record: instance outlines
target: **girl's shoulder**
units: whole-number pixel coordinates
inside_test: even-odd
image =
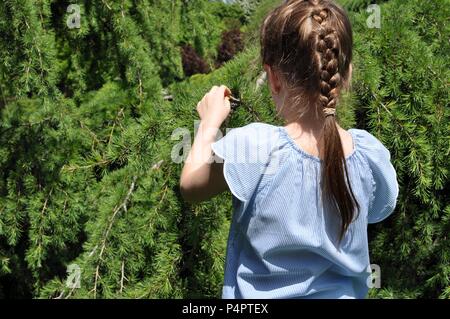
[[[226,135],[233,137],[254,137],[253,142],[260,142],[259,138],[265,138],[272,137],[276,136],[279,131],[281,127],[270,124],[261,122],[254,122],[244,126],[230,129],[226,129]]]
[[[241,127],[227,129],[223,140],[227,144],[232,144],[237,148],[249,152],[256,151],[261,148],[268,149],[272,149],[276,147],[280,148],[284,145],[292,144],[285,131],[283,127],[261,122],[254,122]],[[384,161],[390,161],[390,152],[382,142],[369,132],[363,129],[351,128],[347,130],[352,135],[354,152],[363,155],[369,162]],[[313,156],[304,156],[308,158]]]
[[[245,151],[246,154],[256,152],[262,149],[269,151],[275,148],[281,149],[290,148],[285,146],[292,146],[292,149],[298,151],[299,148],[295,146],[287,134],[283,127],[261,122],[254,122],[244,126],[235,128],[227,129],[223,138],[223,143],[238,150]],[[360,154],[370,162],[383,161],[390,161],[390,152],[381,141],[369,132],[363,129],[351,128],[347,130],[352,135],[353,143],[354,153]],[[306,158],[312,158],[317,159],[300,150],[300,152]]]
[[[269,152],[279,145],[279,140],[281,135],[280,132],[281,127],[261,122],[254,122],[244,126],[230,129],[226,129],[225,134],[219,141],[220,143],[216,142],[217,146],[227,147],[229,152],[234,150],[241,156],[248,156],[257,153],[261,155]]]
[[[354,140],[354,147],[356,152],[363,154],[365,158],[369,161],[379,161],[381,160],[386,161],[390,161],[390,152],[382,142],[377,138],[369,132],[363,129],[352,128],[348,130]]]

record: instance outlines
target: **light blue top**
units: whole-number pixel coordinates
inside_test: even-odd
[[[322,207],[320,185],[321,159],[303,151],[288,134],[284,127],[260,123],[253,123],[244,127],[233,129],[211,146],[218,161],[224,160],[224,176],[233,195],[234,211],[227,246],[223,298],[365,298],[371,282],[367,232],[367,224],[382,221],[394,211],[398,194],[398,185],[395,171],[390,161],[390,153],[379,140],[365,130],[355,129],[347,130],[353,137],[353,151],[346,159],[351,186],[360,206],[360,213],[350,226],[339,247],[336,243],[340,228],[340,216]]]

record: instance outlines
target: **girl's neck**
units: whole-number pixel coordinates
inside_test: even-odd
[[[300,102],[296,100],[289,94],[287,89],[283,86],[279,93],[273,96],[274,104],[275,102],[278,117],[284,120],[286,130],[291,133],[291,136],[302,136],[319,142],[321,137],[324,125],[324,118],[317,112],[317,108],[313,102],[304,101]],[[336,123],[338,130],[342,132],[342,128]]]
[[[285,127],[290,129],[294,131],[299,131],[304,132],[310,135],[320,136],[323,130],[323,120],[319,119],[318,119],[314,116],[309,117],[305,116],[304,116],[299,119],[285,119]]]
[[[299,113],[298,110],[301,108],[297,106],[298,107],[284,108],[283,112],[279,115],[284,119],[285,127],[298,132],[304,132],[309,135],[320,136],[322,132],[324,124],[323,118],[320,118],[316,112],[314,107],[307,107],[303,106],[303,113]]]

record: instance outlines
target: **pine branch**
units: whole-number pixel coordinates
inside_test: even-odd
[[[88,131],[88,132],[94,139],[97,144],[101,144],[100,140],[98,139],[96,134],[88,127],[84,125],[84,124],[81,120],[79,121],[81,128],[82,128]],[[92,149],[94,149],[94,142],[92,145]]]
[[[98,166],[105,165],[111,163],[111,160],[101,160],[103,161],[96,162],[92,164],[82,166],[74,165],[63,165],[61,169],[61,171],[63,171],[74,172],[75,170],[84,169],[89,169]]]
[[[52,196],[53,188],[52,188],[46,198],[44,202],[43,207],[40,213],[40,221],[39,230],[38,235],[39,233],[38,240],[38,250],[41,251],[42,251],[42,244],[43,228],[42,224],[44,219],[44,214],[47,209],[48,202],[51,196]],[[40,266],[41,262],[41,260],[38,260],[38,266]],[[41,257],[40,255],[39,258]]]
[[[372,95],[375,99],[391,117],[391,118],[396,124],[400,130],[402,132],[407,136],[410,141],[412,146],[413,144],[418,149],[420,149],[420,147],[417,143],[415,139],[406,131],[403,125],[399,119],[388,109],[384,103],[380,101],[376,95],[372,93]],[[417,163],[419,171],[419,176],[424,176],[423,169],[423,165],[419,160]],[[380,118],[380,114],[378,106],[377,109],[378,115]],[[380,125],[378,128],[382,127],[381,126],[381,122],[379,120]]]
[[[112,10],[111,6],[104,0],[102,0],[102,3],[110,10]]]
[[[372,97],[377,101],[391,117],[399,128],[400,129],[405,133],[412,143],[414,143],[414,138],[407,132],[403,126],[403,124],[386,106],[378,97],[378,96],[373,93],[372,92]],[[381,126],[380,113],[379,108],[377,108],[378,120],[380,126]]]
[[[122,294],[124,286],[124,280],[127,280],[124,274],[124,261],[122,261],[121,272],[120,289],[120,294]]]
[[[123,108],[121,108],[118,113],[113,123],[113,125],[111,129],[107,145],[109,149],[111,143],[115,127],[117,122],[119,118],[119,116],[124,116],[123,110],[125,109]]]
[[[7,128],[0,132],[0,135],[2,135],[11,130],[17,129],[19,127],[24,127],[31,128],[34,126],[40,125],[50,121],[54,119],[52,117],[48,117],[36,122],[31,122],[21,123],[11,127]]]
[[[90,291],[94,293],[94,298],[96,298],[98,281],[100,277],[99,270],[100,272],[100,266],[102,259],[106,246],[107,239],[112,228],[116,215],[123,209],[126,213],[127,209],[127,205],[133,191],[134,191],[135,185],[138,176],[134,176],[132,182],[128,191],[123,201],[120,205],[116,207],[114,211],[107,229],[104,235],[101,245],[101,249],[99,255],[99,261],[96,266],[94,286],[92,290]]]

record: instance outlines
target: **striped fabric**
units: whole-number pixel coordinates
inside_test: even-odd
[[[337,241],[340,227],[340,218],[336,212],[329,211],[321,201],[320,180],[321,159],[304,152],[290,137],[284,127],[260,123],[253,123],[244,127],[233,129],[212,145],[217,161],[224,161],[224,176],[233,195],[233,214],[227,247],[222,298],[365,298],[368,292],[368,285],[371,281],[367,231],[367,224],[382,221],[393,212],[398,194],[398,185],[395,171],[390,161],[390,154],[380,141],[366,131],[357,129],[347,130],[353,137],[354,150],[346,159],[351,186],[360,206],[360,211],[353,221],[339,247]]]

